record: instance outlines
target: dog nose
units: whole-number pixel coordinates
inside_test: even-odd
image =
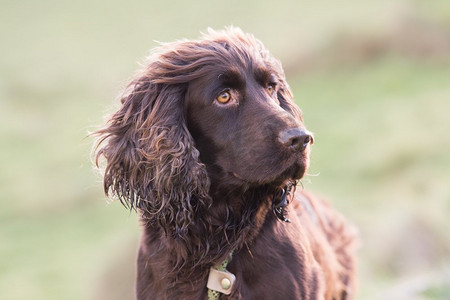
[[[314,140],[312,134],[308,131],[304,129],[300,128],[292,128],[281,131],[278,137],[279,142],[285,147],[290,149],[294,151],[303,151],[309,144],[313,144]]]

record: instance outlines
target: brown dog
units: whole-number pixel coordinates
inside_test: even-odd
[[[138,260],[137,299],[245,299],[351,299],[353,295],[354,276],[353,231],[328,205],[304,192],[295,192],[295,185],[308,169],[310,147],[313,142],[312,134],[305,129],[300,109],[295,105],[280,63],[269,54],[260,41],[236,28],[219,32],[209,31],[201,40],[176,42],[162,45],[149,59],[147,65],[131,84],[122,99],[122,106],[110,119],[105,127],[98,132],[97,161],[103,156],[106,161],[104,183],[105,192],[118,198],[126,206],[139,212],[144,227]]]

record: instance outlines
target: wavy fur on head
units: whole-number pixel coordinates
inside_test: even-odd
[[[107,160],[104,177],[104,189],[108,195],[117,197],[126,206],[132,209],[137,208],[143,212],[146,222],[157,223],[168,233],[179,239],[192,240],[189,231],[189,226],[194,219],[194,214],[211,206],[212,200],[209,194],[210,182],[204,165],[199,160],[199,153],[187,128],[183,110],[185,94],[191,81],[204,77],[218,64],[232,64],[235,59],[243,61],[248,60],[248,49],[253,49],[269,64],[276,65],[278,70],[282,71],[279,62],[273,58],[258,40],[236,28],[232,28],[225,32],[216,32],[210,29],[202,41],[183,41],[164,44],[155,50],[147,60],[145,67],[130,84],[121,100],[122,106],[110,119],[106,127],[96,132],[99,137],[97,144],[96,159],[98,165],[102,156]],[[278,92],[279,98],[283,106],[301,119],[301,112],[292,102],[292,95],[284,80]],[[237,49],[236,53],[228,53],[229,48]],[[234,35],[234,39],[229,39],[230,33]],[[284,79],[284,73],[278,75]]]
[[[261,291],[250,286],[268,280],[259,277],[276,265],[280,278],[285,278],[272,290],[267,290],[265,296],[276,290],[285,299],[313,299],[325,290],[327,295],[338,295],[350,285],[352,275],[346,271],[339,283],[327,283],[330,287],[324,288],[319,264],[339,264],[339,270],[353,270],[353,260],[346,250],[339,249],[339,254],[333,253],[330,245],[323,245],[323,251],[309,248],[326,240],[350,239],[350,234],[344,230],[344,222],[336,222],[341,226],[332,233],[326,226],[319,230],[322,238],[317,238],[303,227],[317,227],[312,221],[304,222],[301,218],[321,219],[334,218],[334,214],[321,212],[321,207],[309,218],[298,211],[289,217],[293,223],[281,223],[272,212],[272,208],[278,205],[280,190],[303,176],[309,164],[309,151],[312,137],[304,127],[300,109],[295,105],[280,63],[269,54],[260,41],[236,28],[229,28],[224,31],[216,32],[211,30],[199,40],[185,40],[161,45],[155,50],[122,96],[120,109],[110,117],[105,127],[96,132],[96,162],[98,167],[104,160],[104,190],[107,195],[118,198],[126,207],[139,211],[143,224],[143,232],[138,261],[137,299],[200,299],[206,296],[206,282],[209,268],[223,260],[233,250],[235,254],[229,268],[237,274],[238,281],[229,299],[253,299]],[[218,94],[226,92],[231,97],[230,103],[220,103],[215,100]],[[330,273],[327,277],[337,281],[337,274]],[[292,192],[287,200],[296,201]],[[300,196],[312,202],[310,196]],[[334,296],[325,299],[342,299]],[[341,260],[349,266],[341,266]]]

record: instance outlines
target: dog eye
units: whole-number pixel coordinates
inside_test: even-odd
[[[215,99],[219,102],[223,104],[227,103],[231,99],[231,95],[230,92],[226,91],[223,92]]]
[[[275,84],[271,83],[269,85],[268,83],[267,90],[270,95],[272,95],[274,93],[275,89]]]

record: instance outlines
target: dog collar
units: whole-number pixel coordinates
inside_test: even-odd
[[[210,268],[208,280],[207,284],[208,292],[208,300],[218,300],[221,294],[229,295],[233,288],[236,279],[235,275],[225,269],[228,265],[232,258],[233,250],[227,257],[226,259],[219,264],[215,266]],[[287,212],[286,208],[290,201],[286,198],[291,192],[293,187],[296,186],[296,182],[290,182],[284,188],[279,190],[273,197],[273,205],[272,209],[277,218],[282,221],[290,223],[290,221],[287,217]]]
[[[221,293],[226,295],[230,294],[233,288],[236,279],[235,275],[225,269],[230,261],[231,261],[233,252],[231,252],[224,261],[219,264],[215,266],[210,268],[210,270],[207,284],[208,292],[208,300],[218,300]]]

